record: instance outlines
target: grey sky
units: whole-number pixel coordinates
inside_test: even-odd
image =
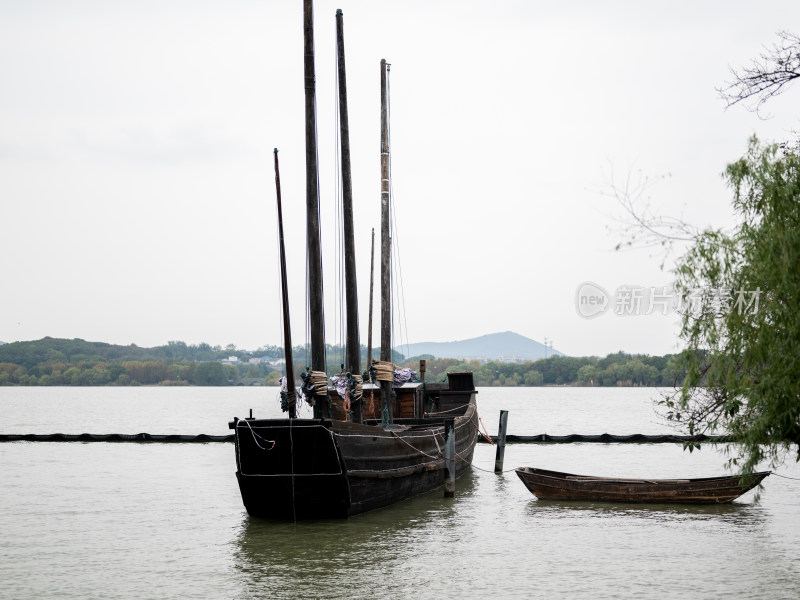
[[[363,343],[366,337],[370,228],[379,226],[379,60],[391,62],[393,184],[403,274],[406,342],[448,341],[508,330],[542,341],[546,336],[567,355],[603,354],[619,350],[660,354],[676,349],[677,318],[669,315],[581,318],[574,307],[577,287],[588,280],[612,292],[621,285],[663,286],[672,278],[647,251],[614,253],[616,204],[601,193],[611,178],[671,176],[649,190],[654,207],[702,226],[731,224],[730,194],[720,176],[725,164],[741,156],[752,133],[766,140],[782,139],[798,128],[797,89],[769,103],[769,121],[737,107],[726,111],[715,90],[729,77],[728,68],[749,62],[783,29],[800,30],[800,3],[788,1],[676,3],[610,2],[315,2],[318,123],[328,342],[337,344],[335,232],[334,13],[344,10]],[[304,197],[302,3],[298,1],[0,2],[0,170],[2,285],[0,292],[0,341],[33,340],[45,335],[151,346],[177,340],[254,348],[281,341],[272,148],[280,149],[295,344],[304,342]]]

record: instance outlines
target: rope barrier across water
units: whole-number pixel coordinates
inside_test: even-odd
[[[130,442],[177,443],[234,443],[234,435],[210,435],[206,434],[188,435],[168,434],[164,435],[144,433],[128,434],[92,434],[88,433],[74,434],[52,433],[54,434],[0,434],[0,442]],[[542,444],[567,443],[684,443],[690,442],[707,443],[725,443],[731,441],[725,436],[714,436],[651,435],[638,434],[622,435],[604,434],[590,435],[573,434],[561,436],[546,434],[523,436],[510,434],[506,436],[506,443],[538,443]],[[479,437],[478,443],[492,443],[494,438]]]
[[[184,435],[172,434],[162,435],[145,433],[129,434],[92,434],[88,433],[72,434],[56,433],[52,434],[0,434],[0,442],[18,442],[22,441],[35,442],[129,442],[182,443],[217,443],[221,442],[234,443],[234,435],[210,435],[206,434],[192,435]]]

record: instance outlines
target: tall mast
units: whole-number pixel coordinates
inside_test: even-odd
[[[348,113],[347,101],[343,23],[343,14],[341,9],[337,9],[336,16],[338,73],[339,108],[342,169],[345,286],[346,298],[346,354],[347,370],[356,375],[360,374],[360,345],[358,319],[358,308],[354,232],[354,227]],[[353,421],[361,423],[361,402],[353,402]]]
[[[389,170],[388,104],[387,75],[389,66],[384,58],[381,62],[381,343],[380,360],[391,363],[391,270],[390,213]],[[381,381],[381,401],[384,408],[388,407],[389,418],[390,422],[392,418],[391,402],[392,381]]]
[[[282,216],[281,193],[279,172],[278,149],[274,148],[274,165],[277,200],[280,256],[281,285],[285,359],[286,369],[287,391],[289,418],[296,418],[296,401],[294,371],[292,356],[292,347],[288,295],[287,275]]]
[[[307,232],[309,303],[309,314],[311,345],[311,367],[313,371],[326,372],[325,359],[322,270],[319,213],[318,176],[317,155],[315,78],[313,27],[313,0],[304,0],[304,66],[305,112],[306,184]],[[327,417],[327,406],[318,401],[314,409],[314,418]]]
[[[372,360],[372,342],[373,320],[373,301],[374,279],[374,266],[375,244],[375,231],[372,227],[371,246],[370,287],[369,296],[368,323],[367,367],[371,366]]]

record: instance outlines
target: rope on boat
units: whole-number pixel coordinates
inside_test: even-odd
[[[371,364],[376,374],[376,379],[380,381],[394,381],[394,376],[395,366],[392,362],[376,360]]]
[[[441,448],[436,437],[436,432],[432,431],[431,434],[432,435],[437,447],[437,451],[439,455],[443,455],[442,449]]]
[[[469,406],[469,404],[465,404],[451,409],[435,412],[425,412],[424,414],[427,416],[431,416],[444,414],[458,411],[462,411],[464,409]]]
[[[488,433],[484,424],[481,417],[479,417],[479,420],[482,431],[478,430],[480,435],[487,443],[494,445],[494,441]]]
[[[327,396],[327,376],[325,372],[321,371],[310,371],[308,376],[310,384],[314,389],[314,395],[323,397]]]
[[[486,469],[478,467],[471,462],[466,459],[460,454],[456,451],[456,455],[462,462],[469,463],[471,467],[477,470],[494,474],[498,472]],[[504,470],[500,473],[507,473],[515,470],[515,468]],[[487,437],[479,430],[476,431],[480,436]],[[483,423],[479,416],[479,421],[483,427]],[[493,443],[490,438],[489,437],[490,443]]]
[[[392,432],[393,437],[401,441],[408,446],[413,450],[429,458],[436,460],[442,457],[441,451],[439,448],[438,441],[436,441],[436,435],[435,432],[431,432],[436,442],[437,448],[439,450],[439,454],[435,456],[427,453],[415,447],[394,432]]]
[[[348,470],[349,473],[393,472],[406,470],[434,464],[426,461],[413,465],[388,469],[376,469]],[[443,453],[436,437],[436,432],[430,432],[433,436],[440,454],[437,456],[430,455],[408,443],[407,441],[397,436],[392,432],[395,437],[420,454],[437,461],[443,460]],[[455,455],[461,460],[466,463],[471,463],[456,451]],[[373,436],[354,435],[345,437],[375,437]],[[475,425],[471,420],[459,426],[460,427],[470,424]],[[422,436],[412,436],[415,437],[424,437]],[[476,437],[477,435],[477,426],[476,428]]]
[[[237,421],[237,426],[241,423],[245,423],[249,430],[257,447],[262,450],[271,450],[275,447],[276,443],[274,440],[269,440],[257,434],[252,427],[250,423],[247,419]],[[259,439],[269,444],[271,444],[269,448],[265,448],[260,445]],[[291,426],[291,418],[290,420],[290,428]]]
[[[352,405],[362,402],[363,398],[363,379],[359,374],[343,373],[331,377],[331,383],[342,402],[332,399],[332,403],[343,410],[349,415]]]
[[[363,473],[379,473],[392,472],[405,471],[422,467],[426,467],[428,465],[435,464],[428,461],[425,461],[418,463],[401,467],[391,468],[369,469],[347,469],[346,474]]]
[[[475,466],[477,465],[471,464],[472,468],[480,471],[493,474],[497,474],[498,472],[491,470]],[[510,468],[512,469],[507,469],[500,472],[501,473],[506,473],[511,472],[517,470],[514,468]],[[466,460],[464,459],[462,458],[462,460]],[[461,458],[460,455],[459,458]]]
[[[360,437],[364,438],[375,439],[375,434],[369,433],[341,433],[337,431],[332,432],[336,437],[347,438],[353,438]],[[409,433],[402,437],[409,438],[427,438],[431,433],[427,431],[420,431],[418,435],[417,434]],[[456,425],[453,431],[456,431],[471,424],[471,420],[466,422]],[[385,432],[395,437],[396,433],[388,428]]]
[[[363,397],[363,379],[361,375],[356,374],[352,374],[351,377],[352,381],[351,386],[351,398],[353,402],[358,402],[362,401]]]

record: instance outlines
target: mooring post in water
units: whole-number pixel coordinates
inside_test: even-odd
[[[445,460],[445,474],[444,497],[454,497],[455,493],[456,467],[455,469],[455,442],[454,419],[445,419],[444,425],[445,437],[445,448],[444,452]]]
[[[426,360],[421,358],[420,363],[419,371],[420,373],[420,379],[423,383],[425,380],[426,364]]]
[[[501,473],[503,470],[504,454],[506,439],[508,412],[507,410],[501,410],[499,420],[499,429],[497,443],[495,467],[495,473]]]

